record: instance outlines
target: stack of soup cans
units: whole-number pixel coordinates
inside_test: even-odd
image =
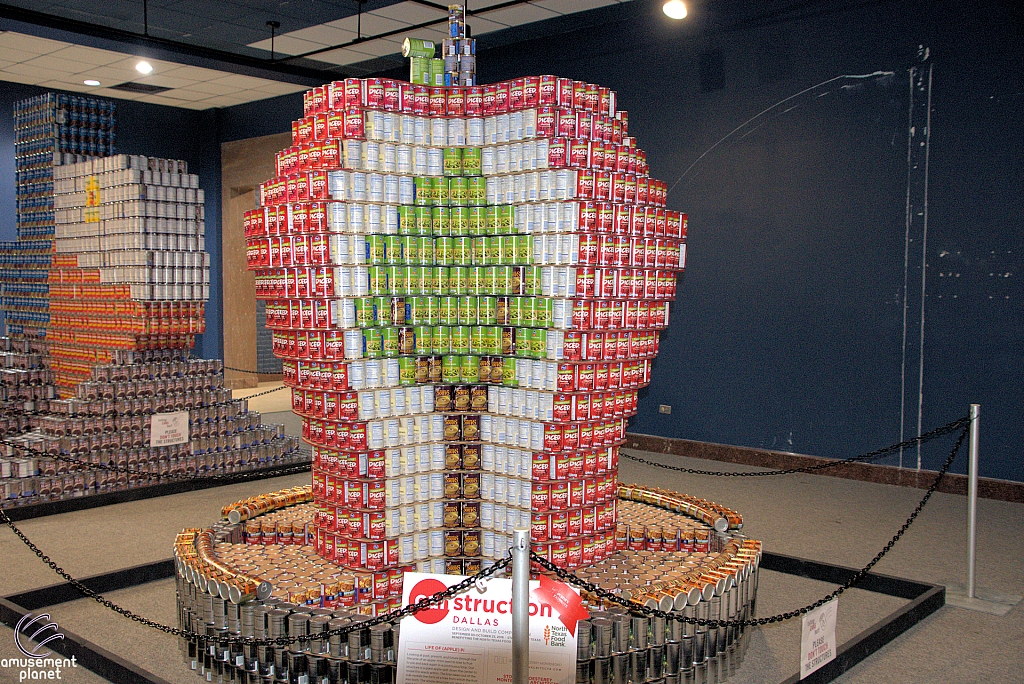
[[[66,394],[90,374],[92,365],[112,362],[111,350],[190,349],[195,336],[205,330],[204,307],[209,295],[209,257],[204,248],[204,198],[196,175],[188,172],[184,161],[124,155],[110,157],[55,167],[54,199],[56,227],[53,261],[49,274],[50,318],[47,333],[57,383]]]
[[[430,87],[383,79],[346,79],[307,92],[304,116],[293,124],[293,145],[277,154],[277,175],[260,186],[260,208],[244,215],[249,267],[256,272],[257,297],[267,301],[268,325],[314,457],[313,496],[318,507],[317,551],[343,566],[371,573],[431,560],[450,572],[470,574],[507,554],[513,527],[531,527],[536,551],[563,567],[578,567],[600,561],[615,550],[618,450],[649,372],[685,260],[686,215],[665,209],[666,185],[649,177],[645,154],[629,134],[628,117],[609,88],[552,76],[537,76],[487,86]]]

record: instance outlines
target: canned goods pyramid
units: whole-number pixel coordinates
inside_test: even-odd
[[[640,388],[646,385],[685,256],[686,215],[665,209],[666,184],[649,177],[644,153],[628,133],[628,118],[609,89],[549,75],[478,87],[429,87],[382,79],[338,81],[306,93],[304,118],[293,123],[293,145],[277,155],[277,176],[260,186],[260,207],[244,216],[249,268],[256,272],[256,297],[267,300],[267,322],[312,453],[317,553],[349,569],[371,573],[413,567],[469,575],[507,554],[513,527],[530,527],[537,552],[570,569],[600,561],[615,551],[618,452]]]

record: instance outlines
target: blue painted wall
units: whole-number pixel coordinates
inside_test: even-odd
[[[695,6],[683,24],[670,24],[655,1],[638,0],[625,6],[628,20],[479,54],[480,82],[548,72],[614,87],[655,176],[674,184],[668,206],[690,213],[689,263],[653,375],[630,429],[659,435],[840,457],[896,442],[899,437],[908,88],[907,72],[919,45],[929,46],[935,70],[931,148],[923,425],[927,429],[965,414],[970,401],[983,404],[981,474],[1024,482],[1024,289],[1022,285],[1024,160],[1024,71],[1020,54],[1022,17],[1017,3],[892,2],[863,4],[851,11],[814,11],[800,19],[741,25],[717,12],[730,3]],[[198,165],[207,194],[207,242],[219,280],[219,142],[286,131],[301,111],[301,97],[293,95],[201,114],[126,104],[119,114],[120,150],[185,158]],[[838,76],[880,71],[895,71],[892,79],[839,79],[787,102],[719,145],[734,128],[776,103]],[[11,161],[0,153],[0,217],[13,236]],[[220,289],[210,303],[202,354],[220,354]],[[716,49],[721,51],[722,88],[705,93],[700,78],[702,56]],[[924,450],[925,467],[937,467],[946,446]],[[0,115],[0,144],[10,150],[10,122]],[[138,118],[160,109],[162,126],[143,126]],[[2,84],[0,107],[17,98],[6,91],[36,92]],[[673,406],[670,417],[656,413],[659,403]],[[909,376],[916,388],[916,365]]]

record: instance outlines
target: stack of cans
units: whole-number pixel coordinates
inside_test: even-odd
[[[449,14],[448,37],[442,41],[442,57],[444,65],[445,86],[476,86],[476,40],[470,37],[466,21],[464,5],[448,5]]]
[[[582,568],[615,552],[618,450],[658,349],[658,332],[668,326],[677,275],[685,263],[686,215],[665,209],[665,184],[649,177],[644,154],[628,134],[628,117],[608,88],[542,75],[483,87],[429,87],[381,79],[346,79],[308,92],[305,116],[293,124],[293,145],[277,155],[278,176],[260,185],[260,208],[244,215],[249,267],[256,272],[256,296],[267,301],[268,326],[314,459],[313,496],[317,506],[316,547],[322,557],[369,576],[415,565],[471,575],[507,553],[513,527],[533,527],[537,552],[561,566]]]

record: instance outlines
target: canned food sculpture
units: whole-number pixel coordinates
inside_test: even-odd
[[[256,272],[256,297],[266,300],[267,322],[313,456],[312,498],[317,511],[311,534],[319,555],[344,567],[373,574],[429,561],[432,570],[471,575],[508,552],[513,527],[531,527],[536,551],[560,566],[576,568],[599,562],[615,551],[618,454],[628,418],[636,412],[638,389],[646,385],[685,258],[686,215],[665,208],[666,185],[649,177],[645,154],[629,134],[628,118],[610,89],[549,75],[478,87],[431,87],[382,79],[345,79],[307,92],[304,117],[293,123],[293,145],[277,154],[277,176],[260,185],[260,207],[244,215],[249,268]]]

